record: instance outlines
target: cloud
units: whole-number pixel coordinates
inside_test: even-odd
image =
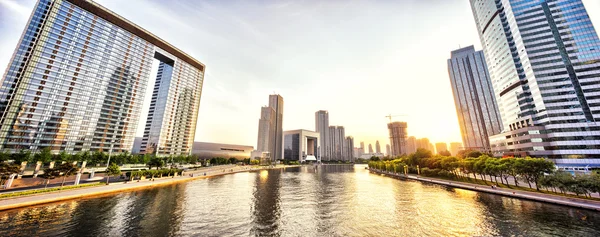
[[[18,14],[19,15],[27,16],[30,15],[31,11],[31,9],[29,7],[22,5],[16,1],[12,0],[0,0],[0,6],[3,6],[1,7],[7,9],[10,11]],[[23,3],[23,1],[19,1],[22,3]]]

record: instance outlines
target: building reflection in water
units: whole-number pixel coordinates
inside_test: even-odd
[[[279,192],[281,183],[280,180],[282,170],[264,170],[259,172],[255,179],[255,188],[252,195],[252,199],[253,203],[252,208],[252,222],[251,235],[260,236],[268,236],[275,235],[278,231],[280,223],[280,197]]]

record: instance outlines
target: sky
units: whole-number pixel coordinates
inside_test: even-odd
[[[108,0],[95,1],[160,37],[205,64],[206,70],[195,140],[202,141],[256,146],[260,108],[268,104],[268,94],[278,93],[284,98],[284,130],[301,129],[315,130],[314,112],[328,109],[330,124],[345,126],[346,135],[354,136],[356,147],[362,140],[366,145],[379,140],[384,150],[389,141],[387,128],[388,114],[399,115],[393,120],[408,121],[408,136],[427,137],[433,142],[460,142],[461,138],[447,70],[447,60],[452,50],[471,45],[480,51],[481,47],[468,0],[344,0],[320,1],[314,0],[278,1],[214,0],[208,1]],[[0,72],[4,72],[35,4],[35,0],[0,0]],[[595,27],[600,27],[600,0],[583,0]],[[149,99],[148,95],[140,123],[145,121]],[[139,125],[137,134],[141,136],[144,124]],[[155,79],[150,78],[150,87]]]

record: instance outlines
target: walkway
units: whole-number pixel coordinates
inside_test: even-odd
[[[43,193],[19,197],[0,199],[0,211],[5,210],[35,205],[66,200],[90,196],[127,191],[138,189],[167,185],[181,182],[185,182],[197,179],[206,178],[222,175],[243,172],[266,169],[276,169],[292,167],[293,166],[279,166],[274,168],[270,168],[243,166],[217,166],[186,172],[183,176],[156,178],[153,182],[149,179],[139,181],[137,180],[126,182],[110,183],[110,185],[94,186],[55,192]]]
[[[373,169],[369,169],[372,172],[378,173],[404,179],[408,179],[437,184],[455,187],[470,190],[490,193],[505,196],[549,203],[561,205],[581,208],[600,211],[600,201],[591,200],[574,198],[567,197],[549,194],[503,188],[492,188],[489,186],[446,180],[442,179],[418,176],[412,175],[406,176],[403,174],[381,171]]]

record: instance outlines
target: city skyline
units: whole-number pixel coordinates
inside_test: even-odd
[[[167,11],[181,11],[182,15],[165,14],[152,10],[158,3],[140,4],[136,1],[123,2],[100,0],[96,1],[153,33],[211,66],[205,76],[210,83],[204,88],[195,140],[240,144],[256,144],[256,118],[261,116],[255,108],[264,105],[263,96],[274,91],[286,97],[287,112],[284,130],[295,128],[311,129],[313,125],[312,114],[319,109],[325,109],[338,115],[330,124],[344,124],[347,133],[353,134],[356,140],[373,144],[376,140],[387,141],[386,120],[383,116],[388,113],[409,113],[411,117],[405,119],[410,125],[409,136],[428,137],[432,142],[446,142],[461,141],[445,63],[449,51],[457,49],[459,45],[472,45],[481,48],[474,21],[468,1],[443,1],[427,14],[415,15],[412,11],[431,7],[430,3],[379,3],[366,6],[360,3],[346,4],[345,11],[332,12],[336,17],[343,19],[342,23],[328,21],[325,11],[339,7],[333,3],[322,4],[312,8],[300,7],[293,3],[264,6],[257,3],[236,4],[232,7],[225,2],[211,5],[199,4],[204,9],[216,10],[212,12],[182,3],[173,3]],[[297,15],[309,15],[315,18],[310,24],[327,23],[321,27],[315,27],[314,35],[340,24],[340,30],[328,34],[326,39],[308,37],[305,43],[314,46],[316,40],[323,40],[324,47],[350,36],[354,23],[361,22],[362,27],[385,18],[390,22],[378,24],[368,31],[370,36],[401,29],[388,37],[389,41],[379,41],[367,37],[351,40],[328,51],[318,47],[302,55],[291,47],[303,42],[280,34],[288,32],[281,28],[270,29],[269,21],[290,21],[289,27],[300,27]],[[35,1],[15,1],[1,0],[0,5],[0,32],[3,36],[0,42],[0,70],[3,74]],[[348,80],[353,83],[368,77],[372,86],[381,91],[369,99],[350,99],[366,88],[355,89],[344,86],[345,94],[336,94],[339,100],[329,100],[318,94],[347,76],[344,71],[349,68],[356,68],[359,64],[365,66],[358,71],[350,71],[354,75]],[[216,41],[226,38],[250,38],[252,42],[272,38],[283,43],[273,54],[266,57],[267,62],[257,63],[251,61],[260,61],[249,55],[271,47],[263,43],[249,49],[242,49],[249,44],[240,44],[232,51],[233,55],[223,57],[223,47],[232,48],[232,42],[220,44]],[[437,95],[438,100],[392,107],[393,102],[419,95],[406,90],[396,100],[391,86],[383,86],[388,83],[408,83],[412,87],[433,85],[428,91]],[[302,82],[309,87],[321,87],[314,98],[303,97],[296,91],[295,84],[297,68],[311,68],[300,77],[310,78]],[[199,13],[197,17],[208,23],[199,23],[198,31],[211,37],[177,37],[176,32],[191,32],[197,28],[181,21],[193,13]],[[328,68],[332,64],[326,63],[322,66],[297,63],[305,62],[308,57],[315,58],[317,52],[326,52],[325,62],[340,62],[348,65]],[[413,47],[417,42],[408,40],[400,41],[395,38],[413,32],[423,44],[436,43],[422,56],[417,56],[424,47]],[[583,1],[596,28],[598,27],[600,2],[588,0]],[[350,47],[374,63],[365,65],[363,61],[336,60],[346,56],[344,47]],[[357,107],[371,106],[375,113],[362,113],[354,108],[341,106],[349,101]],[[398,70],[398,65],[408,68],[419,68],[425,62],[434,69],[425,71]],[[211,24],[216,20],[225,20],[224,30],[201,24]],[[430,32],[414,28],[413,23],[432,17],[422,22]],[[422,36],[441,34],[455,32],[441,40]],[[290,58],[290,62],[268,66],[263,63],[278,61],[282,58]],[[250,65],[257,70],[248,70],[244,67],[230,71],[232,67],[241,63]],[[416,54],[415,62],[404,61],[403,54]],[[442,28],[436,25],[440,19],[450,19],[449,25]],[[246,6],[259,12],[249,15],[240,13]],[[279,9],[282,14],[267,14],[262,18],[257,16],[273,9]],[[430,112],[419,110],[424,105],[439,108]],[[407,78],[423,77],[422,82],[410,82]],[[136,137],[143,131],[143,124],[136,130]],[[449,118],[439,125],[438,117]],[[235,115],[241,113],[249,115],[242,119]],[[301,44],[299,50],[311,48]],[[368,45],[363,48],[355,48],[356,45]],[[407,74],[392,73],[392,71],[402,71]],[[247,75],[249,81],[239,81]],[[278,68],[277,72],[270,72],[272,68]],[[145,118],[146,114],[142,113],[139,118]],[[198,45],[211,45],[206,48]]]

